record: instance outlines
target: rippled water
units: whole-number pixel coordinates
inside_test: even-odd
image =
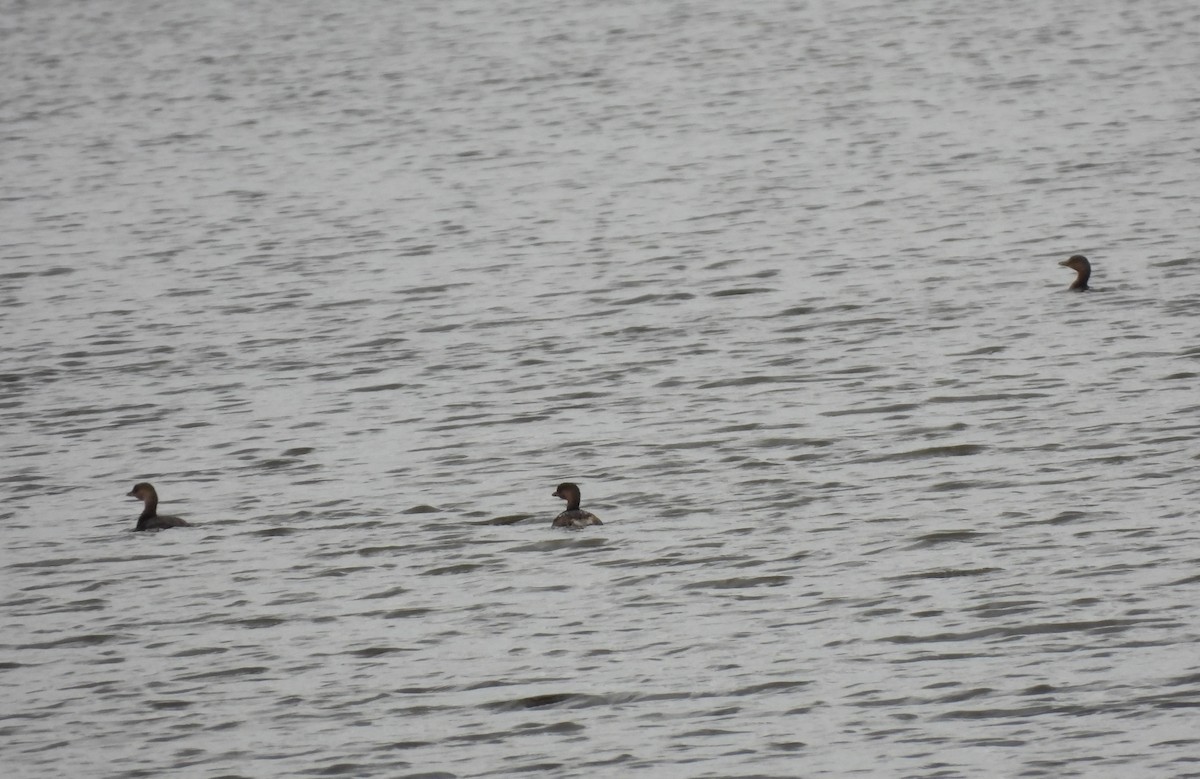
[[[0,731],[7,776],[912,776],[1200,776],[1197,462],[1200,457],[1200,231],[1194,211],[1200,192],[1200,13],[1191,2],[1017,3],[991,9],[931,0],[904,4],[569,2],[139,4],[53,1],[9,4],[0,23],[0,289],[3,575]],[[195,528],[132,534],[138,506],[123,495],[145,479]],[[550,530],[559,481],[574,480],[605,526],[574,533]],[[1059,260],[1078,251],[1093,257],[1095,293],[1071,295]]]

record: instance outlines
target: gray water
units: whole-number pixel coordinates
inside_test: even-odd
[[[592,2],[128,3],[7,2],[0,17],[0,385],[1,431],[0,749],[7,777],[611,776],[1200,777],[1197,481],[1200,359],[1200,12],[1193,2],[838,3]],[[133,534],[138,505],[123,495],[144,479],[194,528]],[[576,480],[603,527],[552,532],[556,483]],[[1093,293],[1071,294],[1061,260],[1080,251],[1094,260]]]

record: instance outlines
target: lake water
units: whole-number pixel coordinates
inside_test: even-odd
[[[1193,2],[1019,2],[988,8],[952,3],[518,1],[152,3],[8,2],[0,19],[0,403],[1,739],[6,776],[186,777],[819,777],[1200,777],[1200,482],[1200,219],[1200,12]],[[143,479],[194,528],[131,533],[140,506],[124,494]],[[577,532],[551,530],[557,482],[571,480],[605,525]],[[1061,260],[1078,251],[1093,258],[1095,292],[1071,295]]]

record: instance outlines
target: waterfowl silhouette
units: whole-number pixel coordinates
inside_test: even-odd
[[[567,508],[553,520],[552,527],[559,528],[581,528],[591,525],[602,525],[601,520],[595,515],[579,508],[581,496],[580,488],[575,483],[565,482],[559,485],[553,495],[567,501]]]
[[[1077,277],[1068,289],[1071,291],[1089,291],[1088,283],[1091,273],[1091,267],[1090,263],[1086,257],[1077,253],[1066,260],[1059,263],[1059,265],[1073,269],[1077,272]]]
[[[127,496],[136,498],[144,502],[144,508],[142,513],[139,517],[135,531],[189,526],[188,522],[176,516],[161,516],[157,514],[158,497],[155,488],[149,483],[143,482],[135,485]]]

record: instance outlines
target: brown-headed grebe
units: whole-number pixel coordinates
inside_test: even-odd
[[[1091,272],[1091,265],[1087,258],[1082,255],[1077,254],[1072,256],[1068,259],[1059,263],[1062,266],[1070,268],[1077,272],[1077,276],[1074,282],[1069,287],[1069,291],[1089,291],[1088,283]]]
[[[601,520],[593,514],[579,508],[581,496],[580,488],[576,484],[565,482],[559,485],[552,496],[567,500],[566,510],[561,513],[553,520],[552,527],[559,528],[581,528],[591,525],[602,525]]]
[[[155,488],[149,483],[143,482],[135,485],[127,495],[144,501],[144,507],[134,531],[189,526],[188,522],[178,517],[172,516],[161,516],[157,514],[158,497]]]

